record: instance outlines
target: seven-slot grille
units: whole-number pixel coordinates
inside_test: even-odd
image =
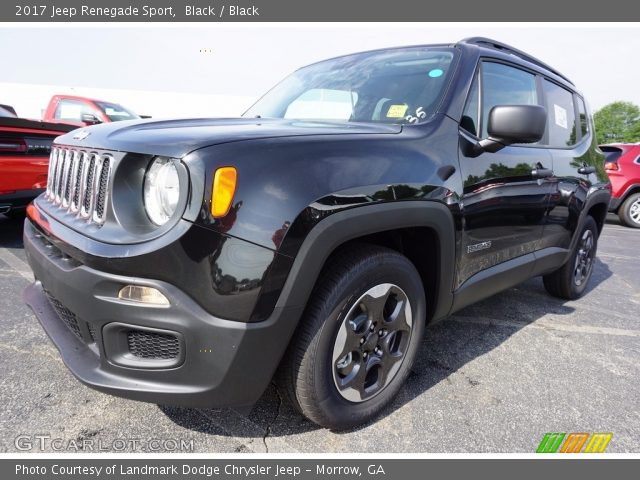
[[[49,166],[46,196],[48,200],[61,208],[90,222],[101,224],[105,221],[107,206],[109,181],[113,162],[113,158],[109,155],[63,147],[54,147],[51,152]]]

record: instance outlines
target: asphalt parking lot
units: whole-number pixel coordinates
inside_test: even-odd
[[[0,424],[0,452],[58,450],[67,452],[107,450],[138,451],[255,452],[328,452],[533,452],[546,432],[613,432],[607,452],[640,452],[640,268],[640,231],[622,227],[616,217],[610,216],[600,239],[598,259],[588,293],[578,301],[563,301],[547,296],[539,277],[479,303],[428,329],[420,356],[401,394],[376,422],[351,432],[334,432],[314,426],[282,401],[271,386],[251,413],[243,414],[230,410],[183,409],[146,404],[113,397],[85,388],[67,371],[50,341],[20,295],[32,279],[21,243],[21,222],[0,216]]]

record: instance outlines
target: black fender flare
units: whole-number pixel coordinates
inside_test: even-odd
[[[455,230],[453,215],[445,204],[437,201],[413,200],[366,205],[337,212],[320,221],[309,233],[303,242],[297,254],[276,304],[276,308],[305,307],[318,277],[328,257],[338,247],[346,242],[367,235],[397,229],[415,227],[425,227],[433,229],[437,236],[439,265],[435,266],[438,273],[436,300],[433,319],[441,319],[447,315],[451,307],[453,299],[452,291],[455,268],[456,248]]]
[[[611,191],[608,184],[601,184],[603,185],[594,186],[588,194],[578,219],[577,226],[570,244],[569,252],[566,259],[568,260],[570,253],[575,247],[579,239],[579,233],[583,226],[589,211],[597,204],[603,204],[606,212],[609,206],[611,195]]]

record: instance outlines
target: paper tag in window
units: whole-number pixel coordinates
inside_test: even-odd
[[[554,108],[555,124],[563,128],[568,129],[567,110],[556,104],[554,104]]]
[[[403,104],[401,105],[391,105],[388,110],[386,116],[388,118],[403,118],[408,108],[408,106]]]

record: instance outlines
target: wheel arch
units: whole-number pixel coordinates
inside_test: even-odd
[[[621,203],[625,201],[629,196],[635,193],[640,193],[640,184],[636,183],[629,186],[624,193],[621,198]]]
[[[585,221],[588,216],[592,216],[596,222],[598,229],[598,236],[602,231],[608,210],[611,197],[611,193],[609,185],[602,185],[592,188],[588,195],[579,217],[570,246],[569,251],[573,249],[577,243],[580,235],[579,234]]]
[[[620,197],[612,197],[612,202],[611,206],[610,211],[618,214],[622,206],[629,196],[636,193],[640,193],[640,184],[635,183],[628,186]]]
[[[448,314],[452,303],[452,289],[455,265],[455,231],[453,217],[448,207],[439,201],[403,201],[363,206],[334,213],[321,221],[309,232],[297,254],[275,307],[305,306],[322,270],[333,255],[341,249],[356,242],[364,242],[388,247],[399,251],[407,256],[416,266],[427,288],[432,290],[427,292],[429,318],[435,320],[443,318]],[[424,267],[435,259],[438,264],[430,266],[436,271],[427,271]],[[426,251],[419,249],[421,241],[425,242]]]
[[[604,224],[608,211],[608,204],[603,202],[599,202],[590,206],[587,215],[593,217],[595,221],[598,228],[598,233],[601,233],[604,226]]]

